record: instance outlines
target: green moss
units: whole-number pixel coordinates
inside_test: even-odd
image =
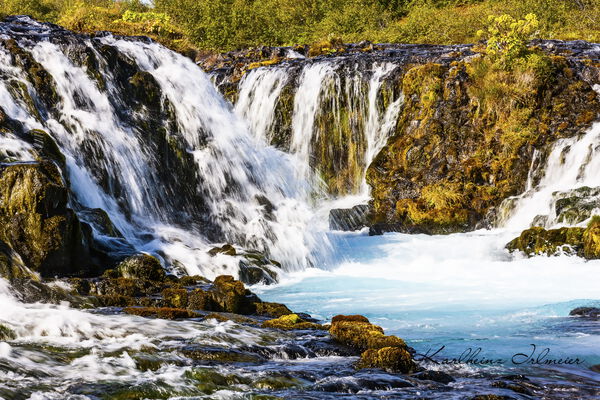
[[[361,354],[361,358],[357,365],[360,368],[379,368],[387,370],[391,372],[397,372],[406,374],[414,372],[417,367],[410,354],[405,348],[399,347],[382,347],[384,348],[370,349]]]
[[[166,275],[159,261],[156,257],[146,254],[139,254],[128,258],[122,262],[117,266],[117,270],[123,278],[138,279],[160,282],[164,281]]]
[[[293,314],[293,313],[288,307],[283,304],[266,302],[262,302],[260,303],[256,303],[256,313],[259,315],[265,315],[274,318],[278,318],[286,315]]]
[[[536,227],[523,231],[521,235],[512,241],[506,246],[509,251],[519,250],[529,256],[545,254],[552,255],[563,253],[579,253],[583,247],[584,228],[563,228],[551,230],[546,230],[540,227]]]
[[[0,341],[4,341],[13,340],[16,338],[16,335],[12,329],[3,324],[0,324]]]
[[[314,323],[308,322],[304,320],[296,314],[287,314],[289,315],[284,315],[278,318],[265,321],[262,325],[262,327],[267,328],[272,328],[284,330],[315,330],[326,329],[321,325]]]
[[[186,289],[167,288],[162,291],[163,300],[169,307],[180,308],[186,308],[188,305],[188,293]]]
[[[585,258],[590,259],[600,259],[600,216],[594,216],[591,220],[588,226],[583,235],[583,251]]]

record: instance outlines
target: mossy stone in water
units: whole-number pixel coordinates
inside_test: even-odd
[[[162,319],[167,319],[171,320],[176,319],[199,318],[201,315],[186,309],[163,307],[128,307],[123,310],[125,313],[144,317],[154,317]]]
[[[118,265],[117,269],[122,277],[133,279],[142,279],[161,282],[165,279],[166,274],[157,258],[147,254],[139,254],[134,256],[133,256],[126,259]]]
[[[326,329],[321,325],[303,320],[299,315],[295,314],[288,314],[290,315],[285,315],[278,318],[266,321],[262,325],[262,327],[267,328],[274,328],[284,330],[317,330]]]
[[[4,324],[0,324],[0,341],[14,340],[16,337],[16,335],[14,331],[5,325]]]
[[[580,252],[583,246],[584,228],[564,228],[548,230],[540,227],[535,227],[523,231],[520,236],[507,244],[506,248],[510,251],[518,250],[529,256],[540,255],[554,255],[562,252],[567,253],[576,254]]]
[[[414,363],[410,354],[405,348],[399,347],[385,347],[377,349],[369,349],[361,354],[361,358],[357,366],[360,368],[381,368],[392,372],[409,373],[413,372],[416,368],[416,364]]]
[[[266,302],[262,302],[260,303],[256,303],[256,313],[259,315],[265,315],[274,318],[278,318],[285,315],[294,314],[288,307],[283,304]]]

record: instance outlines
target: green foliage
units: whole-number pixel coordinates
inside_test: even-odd
[[[489,16],[487,29],[478,31],[478,36],[487,39],[487,45],[486,50],[487,56],[499,61],[504,67],[510,69],[520,59],[526,56],[529,52],[527,45],[537,32],[539,26],[539,22],[535,14],[530,13],[526,15],[524,19],[518,20],[509,15],[505,14],[501,16]]]
[[[486,33],[497,47],[488,50],[518,54],[522,38],[535,24],[527,19],[528,14],[533,13],[538,16],[536,30],[542,38],[600,40],[600,32],[597,28],[600,17],[600,0],[594,0],[218,0],[157,0],[150,6],[140,0],[0,0],[0,15],[27,14],[39,20],[62,24],[69,28],[86,32],[97,30],[109,30],[121,34],[146,34],[179,51],[193,46],[214,50],[224,50],[263,45],[289,45],[315,43],[334,37],[346,42],[369,40],[375,42],[432,43],[444,44],[477,42],[477,30],[487,25]],[[488,15],[504,15],[490,25],[487,21]]]

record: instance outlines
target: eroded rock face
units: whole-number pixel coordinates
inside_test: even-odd
[[[27,163],[4,165],[0,166],[0,239],[14,250],[20,257],[26,267],[47,277],[56,275],[61,276],[90,273],[93,269],[93,263],[88,254],[89,238],[85,235],[81,225],[73,210],[67,207],[68,190],[56,165],[48,160],[37,163]]]

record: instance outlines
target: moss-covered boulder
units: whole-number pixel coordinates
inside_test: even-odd
[[[600,259],[600,217],[596,216],[591,219],[587,228],[575,227],[566,227],[548,230],[540,227],[536,227],[528,229],[522,232],[520,236],[514,239],[505,246],[510,252],[519,251],[530,257],[537,255],[553,255],[566,254],[577,255],[589,259]]]
[[[281,317],[285,315],[294,314],[286,305],[278,303],[265,302],[256,303],[256,314],[261,315],[268,316],[272,318],[277,318]]]
[[[395,230],[410,232],[447,233],[471,230],[490,221],[491,212],[505,199],[524,190],[534,151],[545,149],[556,140],[585,132],[600,111],[599,99],[590,84],[579,78],[567,60],[533,51],[524,65],[509,70],[502,68],[483,56],[450,63],[428,63],[412,67],[402,76],[400,85],[405,99],[394,133],[367,170],[367,181],[372,189],[372,205],[371,224],[376,232]]]
[[[268,328],[272,328],[284,330],[317,330],[326,329],[322,325],[306,321],[302,319],[299,315],[295,314],[288,314],[275,319],[268,320],[263,323],[261,327]]]
[[[137,254],[137,255],[127,258],[117,266],[117,270],[122,277],[132,279],[139,279],[159,282],[165,280],[166,274],[160,262],[156,257],[146,254]]]
[[[245,288],[244,284],[240,281],[235,280],[232,276],[227,275],[217,276],[213,282],[212,298],[215,303],[219,305],[222,311],[241,314],[253,314],[256,310],[255,303],[260,301],[258,297]]]
[[[45,276],[61,276],[91,273],[95,266],[89,256],[89,236],[83,231],[81,223],[73,211],[67,207],[68,190],[55,163],[46,160],[38,163],[0,165],[0,239],[18,254],[26,267]]]
[[[416,367],[411,355],[405,348],[399,347],[385,347],[377,349],[369,349],[361,354],[361,358],[358,364],[358,368],[379,368],[395,372],[409,373],[414,371]]]
[[[344,315],[338,315],[333,318],[329,333],[334,340],[345,345],[355,349],[361,353],[361,358],[357,364],[357,368],[380,368],[395,372],[410,373],[416,371],[416,365],[413,360],[406,343],[401,339],[395,336],[387,336],[381,327],[370,323],[368,319],[363,316],[357,315],[346,316]]]
[[[580,254],[583,249],[583,244],[584,228],[562,228],[549,230],[539,227],[534,227],[523,231],[520,236],[508,243],[506,247],[510,252],[518,250],[529,256],[539,255],[576,254]]]

